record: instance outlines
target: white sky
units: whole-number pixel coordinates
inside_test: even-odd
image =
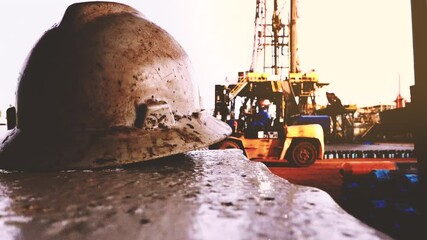
[[[401,95],[410,101],[409,86],[414,85],[410,0],[299,0],[299,15],[298,30],[300,62],[303,70],[316,69],[320,76],[321,81],[331,83],[323,90],[336,93],[344,104],[355,104],[362,106],[392,103],[398,93],[400,76],[401,84]],[[247,71],[251,60],[255,9],[255,0],[125,0],[120,1],[137,9],[174,36],[187,52],[196,71],[201,94],[208,109],[213,108],[214,92],[214,84],[224,84],[226,79],[235,80],[238,71]],[[0,44],[0,70],[1,74],[0,95],[0,111],[4,113],[9,104],[14,105],[18,76],[27,56],[31,49],[44,32],[60,21],[67,6],[78,1],[64,0],[16,0],[12,1],[1,1],[0,27],[1,31]],[[319,92],[319,102],[326,104],[323,92]]]

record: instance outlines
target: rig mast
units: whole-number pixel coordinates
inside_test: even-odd
[[[253,52],[250,72],[254,72],[271,73],[276,79],[289,80],[292,87],[294,97],[298,98],[298,109],[301,114],[307,114],[314,111],[316,107],[315,94],[315,90],[328,84],[326,83],[320,83],[317,75],[314,71],[306,73],[301,73],[297,53],[298,49],[297,36],[297,21],[298,17],[297,10],[297,0],[291,0],[285,1],[273,0],[273,4],[267,4],[267,0],[256,0],[255,28]],[[269,14],[271,17],[271,22],[267,23]],[[282,19],[287,20],[287,24],[283,23]],[[311,99],[311,109],[309,104],[308,99]],[[266,59],[269,54],[271,59]],[[283,17],[284,13],[288,15]],[[268,11],[272,6],[272,10]]]

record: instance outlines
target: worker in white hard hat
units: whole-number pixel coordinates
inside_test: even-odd
[[[61,23],[45,33],[37,43],[30,54],[19,81],[17,93],[17,123],[0,142],[0,169],[73,169],[109,167],[155,159],[205,147],[220,141],[230,134],[231,130],[228,125],[205,113],[202,108],[199,93],[192,76],[191,64],[187,55],[179,44],[164,30],[148,20],[136,10],[126,5],[112,2],[89,2],[73,4],[67,9]]]

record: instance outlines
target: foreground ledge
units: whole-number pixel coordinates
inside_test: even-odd
[[[364,224],[340,208],[328,194],[319,189],[292,184],[270,172],[264,164],[248,161],[239,150],[213,150],[211,151],[196,151],[177,157],[143,163],[124,168],[92,171],[88,170],[36,173],[10,172],[0,171],[0,239],[194,239],[389,239],[389,237]]]

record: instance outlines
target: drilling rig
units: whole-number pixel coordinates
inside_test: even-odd
[[[282,1],[280,5],[278,0],[273,0],[273,6],[269,6],[266,0],[258,0],[256,4],[255,25],[254,42],[251,65],[249,72],[260,72],[269,73],[279,79],[288,79],[291,86],[289,94],[299,101],[291,103],[296,105],[298,109],[293,110],[292,113],[303,114],[311,114],[316,108],[315,90],[329,84],[320,82],[318,74],[313,70],[302,74],[300,67],[298,54],[297,31],[297,22],[298,18],[297,4],[297,0]],[[267,22],[268,7],[273,7],[271,18],[271,23]],[[288,12],[287,20],[287,24],[283,23],[282,16]],[[289,9],[289,11],[284,10]]]
[[[301,73],[299,66],[297,54],[297,0],[267,2],[267,0],[256,0],[255,25],[252,58],[251,64],[248,71],[238,73],[238,80],[236,84],[215,86],[215,105],[214,116],[227,122],[233,129],[233,135],[210,148],[241,148],[249,159],[265,159],[286,160],[295,165],[301,167],[309,166],[319,159],[323,159],[324,145],[324,134],[328,131],[330,124],[328,116],[309,115],[316,107],[315,90],[328,84],[319,82],[318,76],[314,71],[307,73]],[[287,19],[285,24],[282,19]],[[286,18],[282,16],[287,13]]]

